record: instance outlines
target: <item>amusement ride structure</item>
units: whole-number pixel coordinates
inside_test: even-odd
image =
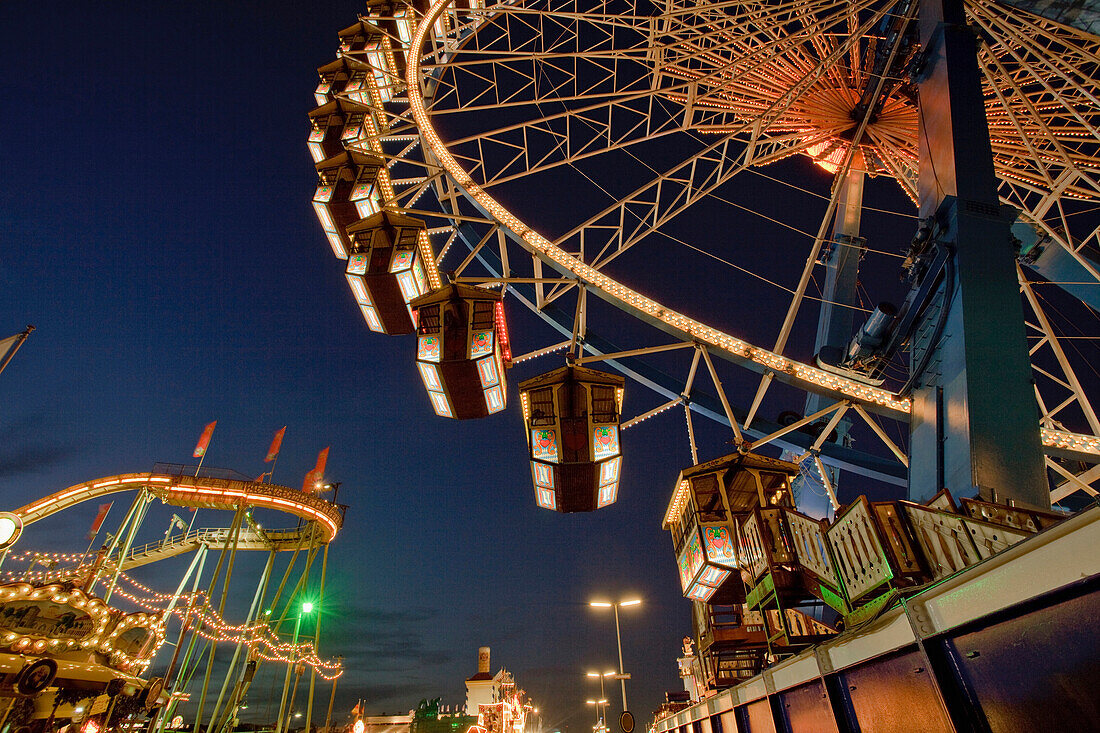
[[[321,625],[319,613],[309,619],[316,624],[299,639],[302,616],[323,599],[329,545],[343,524],[344,508],[311,493],[250,479],[229,470],[158,463],[154,472],[118,475],[84,482],[44,497],[0,517],[12,527],[6,539],[4,584],[0,585],[0,659],[5,677],[5,696],[12,698],[3,714],[19,726],[38,718],[75,721],[87,732],[113,727],[131,716],[151,716],[148,731],[182,727],[176,707],[186,699],[199,702],[192,730],[232,731],[260,665],[283,664],[294,678],[290,707],[286,707],[288,684],[284,684],[278,727],[285,729],[302,674],[309,671],[308,708],[311,717],[317,677],[334,683],[343,671],[339,662],[320,658],[315,648]],[[91,546],[82,554],[40,553],[12,547],[27,526],[82,503],[124,491],[135,495],[119,527],[97,551]],[[175,514],[162,540],[139,545],[134,542],[154,502],[192,509],[192,526],[200,510],[233,512],[228,528],[194,528]],[[268,554],[262,571],[248,580],[256,585],[244,621],[236,624],[226,619],[234,566],[241,550]],[[154,590],[131,576],[133,569],[193,553],[173,593]],[[298,526],[282,529],[265,529],[253,514],[267,511],[294,516]],[[233,649],[223,679],[212,678],[217,647]],[[276,558],[290,554],[276,587]],[[171,631],[174,651],[157,657]],[[96,532],[110,507],[102,504]],[[321,557],[319,574],[313,561]],[[52,697],[39,693],[52,688]]]
[[[565,352],[565,365],[519,383],[518,393],[536,503],[561,512],[594,511],[617,501],[623,469],[622,432],[664,410],[682,408],[692,463],[677,479],[663,525],[671,531],[684,592],[692,601],[698,655],[683,668],[706,701],[657,724],[662,730],[1015,730],[1100,716],[1080,660],[1098,647],[1094,630],[1069,651],[1056,633],[1032,637],[1027,682],[1035,691],[1024,704],[1007,699],[1021,655],[1005,646],[1024,627],[1065,628],[1096,611],[1097,562],[1084,549],[1098,538],[1095,479],[1100,478],[1100,424],[1090,399],[1097,374],[1088,355],[1100,305],[1100,22],[1094,8],[1017,0],[591,1],[370,0],[356,23],[340,31],[336,59],[320,67],[308,143],[319,176],[313,206],[370,331],[410,337],[408,347],[436,415],[457,419],[486,418],[506,408],[510,367]],[[700,457],[699,416],[725,426],[735,451],[709,461]],[[626,382],[651,388],[664,401],[624,420]],[[548,335],[508,332],[508,311],[523,306],[546,322]],[[870,502],[854,494],[877,481],[905,500]]]

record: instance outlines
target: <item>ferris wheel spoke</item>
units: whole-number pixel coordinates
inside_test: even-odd
[[[1036,321],[1038,330],[1044,335],[1039,345],[1046,344],[1053,354],[1062,372],[1062,378],[1052,377],[1070,392],[1069,401],[1077,404],[1094,434],[1100,436],[1100,421],[1087,396],[1082,384],[1069,360],[1056,332],[1040,303],[1032,286],[1025,276],[1021,266],[1017,264],[1017,273],[1022,291]],[[1069,403],[1064,403],[1055,410],[1047,412],[1044,416],[1050,418]],[[1038,369],[1037,365],[1032,367]]]
[[[1031,37],[1019,32],[1009,16],[984,17],[980,12],[972,12],[971,17],[988,35],[996,39],[979,58],[988,87],[997,97],[1002,114],[991,113],[991,130],[995,144],[1006,145],[1002,132],[1006,115],[1017,134],[1007,142],[1019,146],[1022,154],[1016,156],[1017,167],[1039,166],[1047,188],[1058,175],[1047,171],[1052,167],[1071,168],[1090,190],[1080,190],[1081,196],[1100,194],[1100,186],[1088,171],[1095,168],[1100,142],[1100,116],[1096,111],[1100,103],[1095,79],[1082,75],[1081,67],[1068,65],[1046,48],[1038,47]],[[1063,29],[1063,33],[1045,38],[1049,45],[1055,45],[1071,57],[1082,55],[1089,59],[1083,63],[1094,69],[1100,59],[1074,43],[1083,41]],[[1094,39],[1093,46],[1100,48]]]
[[[1056,461],[1048,456],[1044,458],[1046,466],[1067,480],[1051,493],[1052,502],[1060,501],[1076,491],[1082,491],[1093,497],[1100,496],[1099,492],[1076,475],[1069,471]]]
[[[813,85],[829,72],[847,53],[849,49],[859,43],[861,37],[877,24],[891,7],[887,5],[879,8],[861,25],[856,34],[848,37],[841,43],[837,44],[830,54],[822,59],[796,83],[783,90],[781,94],[771,102],[759,117],[762,129],[767,129],[787,111]]]
[[[785,348],[812,274],[827,234],[831,226],[845,188],[844,182],[851,166],[856,147],[852,146],[846,153],[842,166],[834,176],[829,202],[799,279],[773,349],[773,353],[782,354]],[[746,427],[751,423],[764,398],[774,378],[770,372],[766,372],[760,380],[748,416],[745,421]]]
[[[751,448],[755,449],[774,442],[790,433],[805,427],[826,416],[831,415],[838,411],[845,411],[850,407],[850,402],[841,400],[784,426],[772,433],[751,442]]]
[[[729,109],[735,113],[734,120],[740,122],[737,131],[747,130],[755,126],[765,131],[810,87],[822,77],[834,72],[834,65],[849,49],[858,47],[861,38],[886,11],[881,8],[859,27],[858,33],[833,49],[820,63],[814,63],[803,54],[804,45],[844,20],[844,13],[823,14],[812,24],[795,31],[786,27],[786,19],[768,13],[768,22],[757,32],[765,39],[758,39],[755,32],[730,24],[729,29],[737,31],[721,46],[665,59],[658,73],[680,80],[690,79],[705,92],[696,95],[703,107],[710,101],[718,109]],[[762,97],[765,102],[738,108],[736,99],[754,100]],[[701,71],[696,68],[700,56],[706,56],[707,66]],[[874,7],[878,0],[869,0],[858,5],[862,9]],[[792,57],[802,57],[801,65]]]
[[[488,189],[559,167],[574,164],[593,157],[654,141],[681,132],[679,120],[661,108],[661,98],[648,94],[643,97],[634,97],[627,103],[613,103],[578,113],[564,113],[522,123],[464,140],[463,145],[453,144],[456,157],[467,159],[483,177],[482,186]],[[516,151],[512,158],[504,162],[492,154],[504,148]]]
[[[644,76],[640,73],[626,73],[625,66],[644,66],[644,57],[633,58],[624,54],[612,55],[578,53],[551,56],[529,56],[509,64],[495,59],[479,59],[462,66],[442,65],[448,72],[432,101],[431,111],[435,115],[474,112],[500,108],[507,109],[537,108],[546,103],[586,102],[625,100],[648,92]]]
[[[797,135],[769,138],[766,145],[751,150],[746,147],[740,160],[733,167],[722,172],[716,162],[700,157],[699,164],[711,163],[710,168],[701,166],[691,169],[691,177],[700,179],[697,185],[692,180],[669,176],[659,177],[652,182],[652,199],[647,199],[640,191],[618,202],[617,213],[623,214],[630,213],[630,217],[620,215],[621,227],[613,230],[614,239],[607,241],[593,258],[592,267],[600,269],[655,232],[677,216],[701,200],[710,196],[734,176],[752,166],[757,166],[793,156],[817,145],[839,130],[832,129],[809,136]]]
[[[1048,190],[1053,187],[1054,183],[1050,168],[1056,161],[1074,172],[1078,180],[1088,182],[1094,193],[1100,193],[1100,188],[1083,170],[1083,165],[1095,165],[1095,158],[1067,149],[1060,135],[1051,129],[1030,99],[1018,91],[1013,95],[1018,101],[1013,105],[997,87],[997,79],[1009,76],[1008,69],[994,56],[984,70],[988,85],[994,88],[1016,135],[1006,139],[999,135],[992,140],[995,155],[1011,155],[1017,163],[1015,167],[1018,171],[1025,166],[1038,169],[1035,174],[1039,177],[1037,185]],[[1100,135],[1094,127],[1081,118],[1082,125],[1100,142]],[[1044,84],[1048,93],[1054,94],[1054,90],[1049,85]],[[1042,152],[1036,145],[1040,142],[1044,143]]]
[[[560,247],[573,246],[589,260],[593,268],[600,269],[698,202],[711,195],[734,176],[750,167],[789,157],[817,145],[838,130],[831,129],[809,136],[796,134],[768,139],[755,147],[742,145],[731,135],[727,135],[641,186],[559,237],[553,242]]]
[[[915,204],[918,200],[919,162],[912,154],[911,150],[905,145],[905,141],[899,141],[883,135],[877,129],[869,128],[865,134],[870,138],[874,145],[888,154],[881,157],[884,165],[893,176],[908,198]]]
[[[892,441],[885,431],[871,415],[859,404],[857,403],[852,405],[854,411],[862,418],[864,422],[900,462],[908,468],[909,463],[907,454]]]
[[[1094,465],[1082,473],[1075,475],[1065,469],[1060,464],[1046,457],[1047,465],[1060,475],[1065,480],[1051,491],[1052,503],[1055,503],[1078,491],[1083,491],[1092,496],[1096,496],[1097,492],[1090,485],[1100,478],[1100,464]]]

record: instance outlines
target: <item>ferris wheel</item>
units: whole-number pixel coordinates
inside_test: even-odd
[[[933,99],[943,24],[915,0],[763,2],[597,2],[522,0],[487,6],[477,0],[377,3],[341,34],[337,60],[321,67],[309,146],[322,177],[313,204],[370,330],[406,334],[442,313],[421,308],[474,286],[498,325],[481,367],[467,375],[483,404],[461,409],[446,388],[438,342],[419,340],[416,360],[436,414],[453,417],[489,415],[505,406],[505,366],[566,353],[571,367],[608,365],[660,395],[657,405],[615,423],[623,430],[666,410],[681,409],[693,462],[701,461],[693,420],[703,416],[728,426],[742,448],[775,445],[800,461],[805,483],[823,487],[835,507],[838,472],[847,471],[902,486],[910,479],[910,453],[925,440],[918,428],[904,435],[952,376],[940,341],[1026,338],[1042,466],[1053,502],[1096,492],[1090,484],[1100,476],[1100,422],[1088,396],[1097,375],[1089,362],[1100,301],[1100,104],[1100,37],[1071,18],[1041,17],[1004,2],[945,3],[964,15],[948,20],[972,34],[995,187],[986,203],[959,198],[971,214],[999,221],[1016,250],[1006,259],[1020,310],[984,328],[954,324],[948,315],[964,281],[935,206],[969,173],[964,151],[944,167],[935,126],[919,98]],[[501,301],[524,305],[550,325],[545,335],[506,333]],[[371,242],[383,228],[395,253],[383,268],[395,283],[369,287]],[[520,385],[526,420],[533,396]],[[944,486],[943,466],[929,481]]]

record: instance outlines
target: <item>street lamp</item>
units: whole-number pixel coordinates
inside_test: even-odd
[[[608,703],[607,699],[602,698],[598,700],[586,700],[586,704],[594,705],[596,709],[596,726],[594,726],[594,730],[600,730],[603,717],[601,714],[601,707],[606,707]]]
[[[311,613],[315,606],[310,602],[304,602],[300,607],[296,617],[292,644],[293,654],[292,658],[288,663],[282,693],[279,714],[276,725],[275,733],[282,733],[284,729],[284,716],[287,712],[286,707],[286,700],[292,672],[298,662],[298,642],[301,623],[303,615]],[[289,728],[289,720],[286,720],[287,726]]]
[[[614,603],[602,601],[594,601],[590,602],[590,606],[597,608],[612,608],[614,611],[616,632],[619,660],[619,678],[621,685],[624,716],[628,710],[625,687],[625,681],[628,677],[625,673],[623,667],[623,663],[619,617],[618,611],[620,607],[627,607],[640,605],[642,601],[638,598]]]
[[[600,697],[605,699],[604,679],[615,675],[615,671],[611,671],[601,674],[597,672],[590,671],[585,674],[590,678],[599,678],[601,690]]]

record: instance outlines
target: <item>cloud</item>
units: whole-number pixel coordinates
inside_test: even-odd
[[[3,448],[0,454],[0,477],[13,476],[43,470],[64,463],[77,455],[81,452],[72,445],[53,441],[44,437],[52,433],[41,416],[24,416],[12,423],[0,427],[0,444]],[[35,436],[32,444],[30,436]]]

